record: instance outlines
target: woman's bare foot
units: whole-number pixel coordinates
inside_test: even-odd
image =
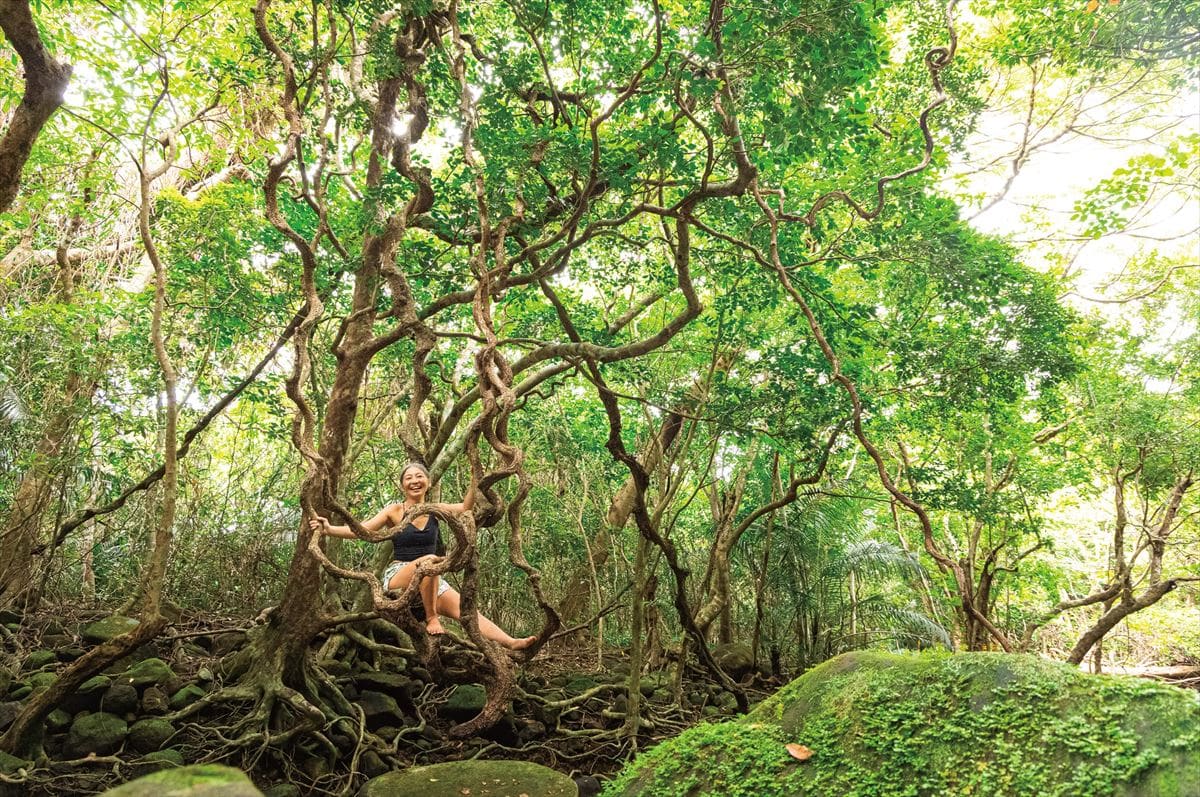
[[[446,632],[438,617],[434,617],[426,622],[426,633],[432,636],[444,635]]]
[[[529,647],[536,641],[537,637],[535,636],[528,636],[528,637],[517,639],[511,637],[509,641],[502,643],[505,647],[511,650],[521,650]]]

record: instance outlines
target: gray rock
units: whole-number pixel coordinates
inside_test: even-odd
[[[82,711],[92,712],[98,710],[103,696],[111,685],[111,680],[108,676],[98,675],[87,680],[72,693],[65,696],[61,704],[62,708],[69,713],[76,714]]]
[[[137,752],[147,753],[159,750],[175,733],[174,727],[167,720],[154,718],[139,720],[129,730],[128,742],[130,747]]]
[[[391,695],[399,699],[410,702],[417,685],[410,677],[394,673],[370,671],[353,675],[353,681],[358,688],[365,690],[369,689]]]
[[[21,703],[13,701],[7,702],[0,702],[0,731],[6,729],[14,720],[21,710]]]
[[[64,633],[44,633],[41,638],[41,643],[50,649],[57,651],[64,647],[73,643],[75,638],[72,635]]]
[[[360,766],[363,773],[369,778],[377,777],[390,771],[390,768],[376,752],[368,750],[360,757]]]
[[[128,735],[128,726],[124,718],[105,712],[98,712],[76,718],[72,724],[63,748],[64,754],[71,758],[81,758],[93,753],[100,755],[107,755],[116,751]]]
[[[148,714],[164,714],[168,709],[168,697],[165,691],[161,688],[157,686],[150,686],[145,689],[142,695],[141,701],[142,711]]]
[[[517,734],[519,744],[527,744],[532,741],[542,738],[546,735],[546,727],[543,723],[536,720],[524,720],[519,724]]]
[[[595,797],[601,792],[601,784],[594,776],[588,775],[584,775],[573,778],[579,792],[579,797]]]
[[[103,797],[190,797],[263,797],[261,793],[244,773],[230,767],[210,764],[202,764],[167,769],[144,776],[103,793]]]
[[[100,706],[102,711],[120,715],[131,714],[137,711],[140,703],[137,688],[127,683],[116,682],[112,684],[105,692],[100,702]]]
[[[403,714],[394,698],[389,695],[371,690],[365,690],[357,697],[357,704],[363,709],[367,726],[372,729],[403,720]]]
[[[736,681],[740,680],[754,671],[752,650],[750,645],[743,643],[722,644],[713,649],[712,656],[718,664],[730,677]]]
[[[304,756],[299,758],[298,765],[301,771],[303,771],[307,777],[314,781],[322,779],[329,775],[331,771],[331,765],[328,759],[323,756]]]

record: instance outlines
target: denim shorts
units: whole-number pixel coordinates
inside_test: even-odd
[[[392,579],[410,561],[395,560],[388,565],[383,574],[383,587],[385,591],[390,589],[389,585]],[[438,596],[442,595],[450,589],[450,586],[444,578],[439,577]]]

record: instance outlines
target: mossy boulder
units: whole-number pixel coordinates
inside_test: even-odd
[[[739,681],[754,671],[754,664],[753,653],[750,645],[743,643],[731,643],[717,646],[712,653],[714,659],[722,669],[733,679]]]
[[[56,663],[58,660],[57,654],[51,650],[35,650],[26,657],[22,668],[28,671],[37,670],[50,664]]]
[[[161,684],[176,676],[170,665],[158,658],[148,658],[136,663],[119,677],[136,687],[140,688],[152,685]]]
[[[21,759],[11,755],[3,751],[0,751],[0,774],[13,774],[22,768],[28,768],[32,766],[32,762]]]
[[[57,679],[57,675],[52,672],[37,672],[28,677],[27,681],[31,687],[33,692],[41,691],[50,687]]]
[[[58,732],[68,729],[74,719],[70,713],[60,708],[56,708],[47,715],[45,722],[48,729],[53,732]]]
[[[91,753],[99,755],[107,755],[116,751],[124,741],[128,733],[128,725],[124,719],[115,715],[103,712],[76,717],[72,724],[63,748],[66,755],[71,758],[81,758]]]
[[[738,721],[698,726],[656,747],[629,766],[605,789],[604,796],[687,797],[712,794],[764,797],[840,797],[851,794],[878,797],[965,795],[979,797],[1193,797],[1200,794],[1200,703],[1194,693],[1148,681],[1091,675],[1034,657],[997,654],[909,655],[860,652],[840,656],[803,675]],[[789,756],[785,744],[803,744],[814,754],[804,763]]]
[[[135,762],[135,772],[139,775],[144,775],[168,769],[178,768],[184,766],[184,758],[179,750],[171,748],[146,753],[142,758]]]
[[[169,705],[171,709],[178,710],[183,708],[191,704],[204,697],[206,693],[204,689],[193,684],[185,686],[174,693],[170,698]]]
[[[134,723],[129,731],[129,746],[137,752],[148,753],[159,750],[174,734],[175,730],[171,723],[164,719],[152,718],[140,720]]]
[[[483,687],[477,684],[463,684],[455,687],[439,713],[446,718],[458,721],[466,721],[476,716],[482,711],[486,701],[486,693]]]
[[[84,626],[79,633],[85,641],[94,644],[100,644],[130,631],[138,626],[138,620],[120,615],[112,615]]]
[[[368,781],[359,792],[359,797],[456,797],[467,794],[477,797],[576,797],[579,792],[575,783],[567,776],[545,767],[527,762],[500,760],[468,760],[413,768],[400,772],[389,773]]]
[[[218,765],[206,764],[166,769],[134,780],[103,793],[103,797],[262,797],[262,793],[253,784],[245,774],[234,768]]]

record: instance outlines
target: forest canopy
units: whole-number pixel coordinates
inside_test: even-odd
[[[3,1],[0,14],[0,404],[0,608],[20,614],[50,605],[122,612],[138,622],[71,663],[0,737],[0,750],[28,755],[24,734],[80,683],[188,617],[226,618],[250,631],[212,704],[253,704],[230,744],[250,749],[265,727],[302,734],[348,711],[328,662],[379,655],[381,616],[410,634],[416,660],[436,653],[417,620],[378,582],[387,547],[321,538],[308,521],[325,516],[374,541],[361,522],[404,497],[400,471],[409,460],[427,465],[435,500],[453,502],[476,486],[474,512],[442,519],[450,554],[421,572],[454,576],[464,604],[538,639],[514,660],[463,622],[488,705],[454,730],[464,737],[498,722],[533,656],[625,650],[631,659],[624,738],[638,738],[639,672],[691,664],[747,704],[722,655],[740,645],[763,673],[800,672],[848,649],[879,648],[1029,651],[1092,666],[1195,663],[1199,653],[1200,302],[1197,108],[1200,8],[1196,0],[1084,2],[783,2],[348,0],[121,0],[92,3]]]

